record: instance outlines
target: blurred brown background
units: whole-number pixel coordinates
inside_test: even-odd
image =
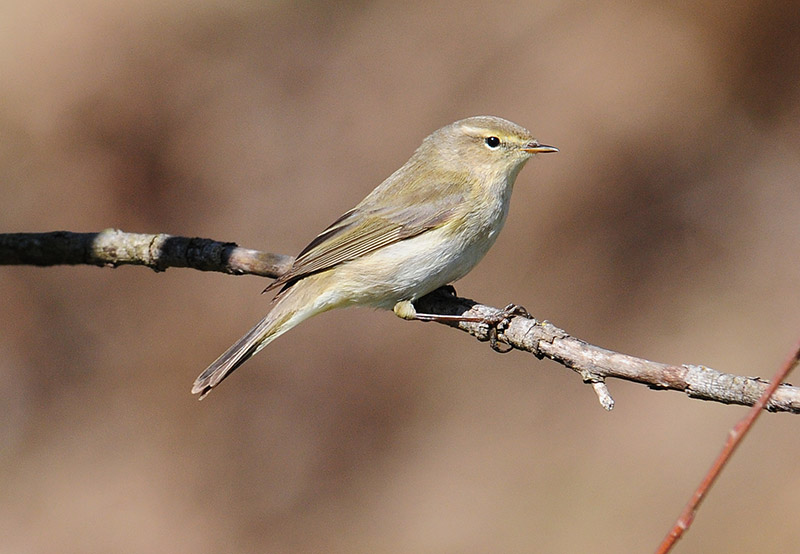
[[[464,116],[493,113],[520,123],[562,152],[531,161],[519,177],[506,230],[487,258],[456,287],[460,294],[497,306],[513,301],[595,344],[670,363],[701,363],[735,374],[770,376],[800,335],[800,12],[797,2],[697,2],[668,6],[653,2],[512,2],[501,6],[459,2],[128,2],[28,0],[0,5],[0,232],[106,229],[204,236],[291,255],[404,162],[428,132]],[[265,313],[269,298],[259,295],[265,280],[183,270],[0,267],[0,470],[0,552],[97,552],[646,552],[654,550],[743,410],[611,381],[617,408],[609,414],[570,370],[517,352],[502,357],[467,336],[440,326],[403,322],[388,313],[354,310],[329,313],[307,322],[256,357],[201,404],[188,391],[197,374]],[[800,490],[800,418],[767,414],[739,451],[677,552],[793,551],[800,542],[797,501]]]

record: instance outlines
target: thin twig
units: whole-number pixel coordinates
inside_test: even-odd
[[[657,554],[665,554],[671,550],[674,545],[691,525],[698,510],[707,493],[747,433],[751,428],[767,404],[771,395],[778,389],[777,384],[783,381],[800,360],[800,341],[794,350],[774,376],[772,381],[760,398],[751,408],[743,419],[738,422],[730,432],[722,450],[697,488],[678,519],[657,550]]]

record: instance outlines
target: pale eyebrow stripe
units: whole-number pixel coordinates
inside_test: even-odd
[[[472,135],[481,136],[486,133],[487,130],[485,128],[466,125],[462,127],[465,133]]]

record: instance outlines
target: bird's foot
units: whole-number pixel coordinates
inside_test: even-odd
[[[394,306],[393,311],[397,316],[407,320],[430,321],[445,323],[471,322],[484,324],[488,325],[488,338],[491,348],[499,353],[508,353],[513,347],[502,348],[498,340],[498,335],[509,325],[512,318],[519,316],[527,319],[531,317],[525,308],[512,303],[508,305],[502,310],[493,315],[487,316],[472,316],[418,313],[412,301],[400,301]],[[449,285],[438,290],[449,288],[451,290],[442,290],[455,296],[455,290]]]
[[[531,318],[530,313],[523,307],[512,303],[507,305],[504,309],[492,316],[487,316],[482,319],[482,322],[487,324],[489,328],[488,332],[490,347],[498,353],[506,353],[513,350],[513,345],[503,349],[498,341],[498,334],[508,327],[512,318],[518,316],[527,319]]]

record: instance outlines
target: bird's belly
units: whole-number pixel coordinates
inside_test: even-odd
[[[399,300],[414,300],[442,286],[455,281],[466,275],[481,259],[494,241],[496,233],[470,234],[469,241],[455,236],[445,228],[439,228],[387,246],[339,266],[332,270],[335,274],[337,305],[367,305],[379,308],[391,309]]]

